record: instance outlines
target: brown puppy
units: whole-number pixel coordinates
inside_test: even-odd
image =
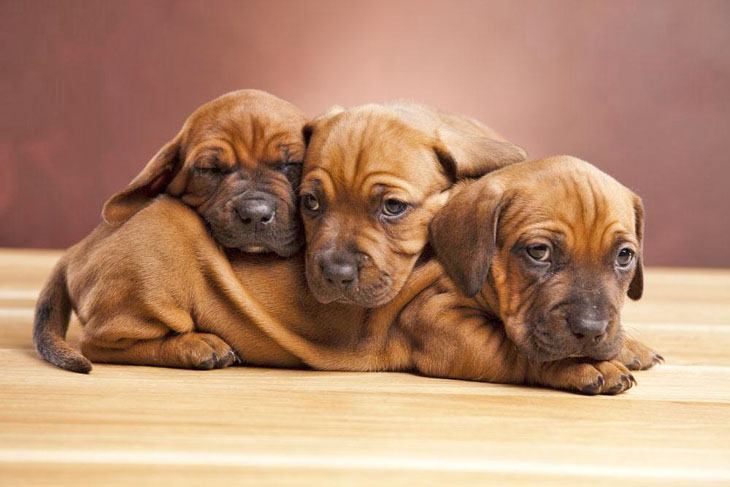
[[[200,215],[214,239],[222,246],[249,252],[273,252],[281,256],[291,256],[303,243],[298,214],[296,192],[300,179],[304,147],[301,131],[306,119],[296,107],[267,93],[254,90],[242,90],[225,95],[204,105],[190,116],[179,133],[158,152],[128,187],[115,195],[104,205],[104,222],[88,237],[68,251],[55,269],[38,302],[33,340],[42,357],[60,367],[79,372],[89,372],[91,364],[63,342],[72,306],[86,327],[83,345],[84,354],[93,360],[185,367],[211,368],[230,364],[233,358],[229,347],[216,337],[193,333],[195,317],[180,308],[180,303],[164,299],[175,295],[177,282],[185,283],[185,261],[160,259],[165,244],[175,248],[175,242],[165,242],[154,222],[130,225],[126,224],[158,194],[162,192],[179,199]]]
[[[404,102],[385,105],[366,105],[347,110],[336,108],[306,126],[305,130],[308,146],[301,192],[303,217],[307,238],[306,276],[311,291],[322,304],[335,301],[373,308],[388,302],[399,292],[427,242],[427,226],[434,214],[445,202],[447,189],[458,179],[477,176],[525,158],[524,150],[506,141],[477,121],[436,111],[424,106]]]
[[[642,270],[643,207],[640,199],[625,187],[586,162],[566,156],[509,166],[476,182],[463,184],[432,224],[432,244],[452,281],[447,278],[417,298],[403,315],[400,323],[418,340],[414,355],[417,369],[430,375],[512,383],[527,382],[591,394],[616,394],[629,388],[635,381],[627,369],[645,369],[660,361],[661,357],[637,341],[624,336],[619,315],[626,294],[633,299],[640,299],[643,287]]]

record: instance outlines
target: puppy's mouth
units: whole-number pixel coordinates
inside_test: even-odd
[[[258,245],[248,245],[250,246],[245,246],[241,249],[243,252],[255,254],[266,253],[271,252],[272,250],[264,246]]]
[[[533,327],[524,341],[515,343],[518,348],[531,362],[538,363],[549,362],[571,358],[582,358],[596,360],[608,360],[614,358],[618,353],[618,346],[620,339],[617,333],[598,344],[588,345],[582,344],[566,333],[552,333],[539,327]],[[517,326],[530,326],[523,324]]]
[[[245,253],[258,254],[274,253],[282,257],[289,257],[296,253],[301,247],[303,239],[299,225],[275,225],[265,231],[248,231],[244,229],[236,228],[238,223],[227,221],[221,222],[215,219],[204,218],[206,225],[212,238],[225,248],[238,250]]]
[[[314,272],[307,266],[305,274],[310,289],[316,300],[323,304],[328,304],[334,302],[366,308],[376,308],[392,300],[396,294],[392,277],[386,273],[381,273],[375,282],[364,283],[358,282],[347,288],[343,289],[329,283],[321,274]]]

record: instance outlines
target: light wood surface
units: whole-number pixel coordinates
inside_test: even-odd
[[[619,397],[586,397],[540,389],[425,378],[406,374],[321,372],[239,368],[204,372],[142,367],[97,365],[89,377],[55,369],[37,358],[30,341],[34,300],[59,252],[0,250],[0,485],[90,485],[191,484],[432,485],[587,485],[730,484],[730,271],[707,270],[649,269],[643,301],[628,304],[624,315],[628,329],[664,354],[667,364],[636,374],[639,385]],[[73,325],[71,340],[79,330]]]

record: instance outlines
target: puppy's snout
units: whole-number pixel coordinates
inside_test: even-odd
[[[236,211],[245,225],[266,225],[273,221],[276,211],[276,206],[275,202],[264,198],[251,198],[239,202],[236,206]]]
[[[577,317],[568,321],[570,330],[577,339],[586,344],[598,343],[605,338],[609,323],[609,319],[597,319],[590,317]]]
[[[344,254],[339,254],[322,258],[319,263],[321,272],[323,276],[329,284],[333,285],[341,289],[345,289],[356,283],[358,275],[358,266],[354,257]]]

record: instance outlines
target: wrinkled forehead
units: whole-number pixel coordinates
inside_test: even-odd
[[[295,108],[285,103],[278,107],[272,107],[270,103],[262,106],[250,100],[223,103],[219,102],[204,106],[191,116],[186,123],[183,135],[183,142],[189,151],[198,148],[208,146],[217,147],[225,152],[232,151],[237,157],[241,158],[301,161],[304,155],[304,145],[301,131],[306,119]]]
[[[552,174],[539,174],[517,184],[513,192],[513,197],[505,214],[504,224],[516,226],[522,238],[545,238],[561,240],[567,247],[600,250],[611,246],[618,240],[636,242],[635,213],[632,194],[624,187],[611,178],[600,173],[576,171],[564,171]]]
[[[438,172],[438,162],[432,147],[433,140],[428,135],[385,113],[346,113],[339,116],[320,130],[315,130],[305,162],[305,175],[312,177],[319,177],[324,173],[337,185],[357,187],[367,180],[400,181],[415,188],[420,187],[425,190]]]

